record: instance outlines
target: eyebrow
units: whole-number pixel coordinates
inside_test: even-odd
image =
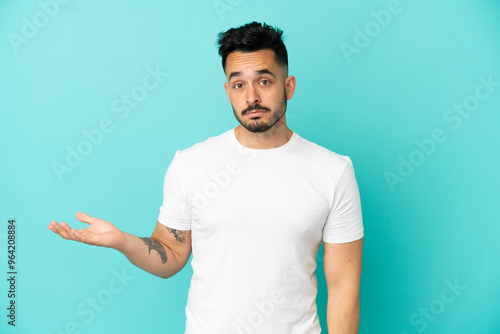
[[[268,69],[263,69],[253,72],[257,75],[268,74],[275,78],[275,75]],[[230,78],[242,76],[242,72],[238,71],[231,73],[228,80],[230,81],[232,79]]]

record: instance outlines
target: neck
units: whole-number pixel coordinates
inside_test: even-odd
[[[267,149],[280,147],[288,142],[292,136],[293,133],[287,126],[285,117],[284,117],[270,129],[266,132],[258,133],[251,132],[241,125],[237,126],[234,131],[235,131],[235,136],[239,143],[248,148],[257,149]]]

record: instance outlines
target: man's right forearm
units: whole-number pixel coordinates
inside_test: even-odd
[[[122,231],[124,238],[123,244],[115,248],[125,255],[131,263],[144,270],[152,274],[163,278],[167,278],[172,276],[181,270],[184,265],[185,264],[180,262],[175,253],[167,246],[156,239],[151,237],[139,237]]]

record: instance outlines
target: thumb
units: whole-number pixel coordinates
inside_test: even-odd
[[[75,215],[76,218],[82,222],[89,224],[93,223],[94,222],[96,218],[90,216],[85,213],[81,212],[77,212]]]

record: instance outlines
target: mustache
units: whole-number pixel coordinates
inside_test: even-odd
[[[243,110],[241,114],[244,115],[249,112],[254,110],[258,110],[271,111],[269,108],[262,106],[259,104],[249,105],[246,109]]]

